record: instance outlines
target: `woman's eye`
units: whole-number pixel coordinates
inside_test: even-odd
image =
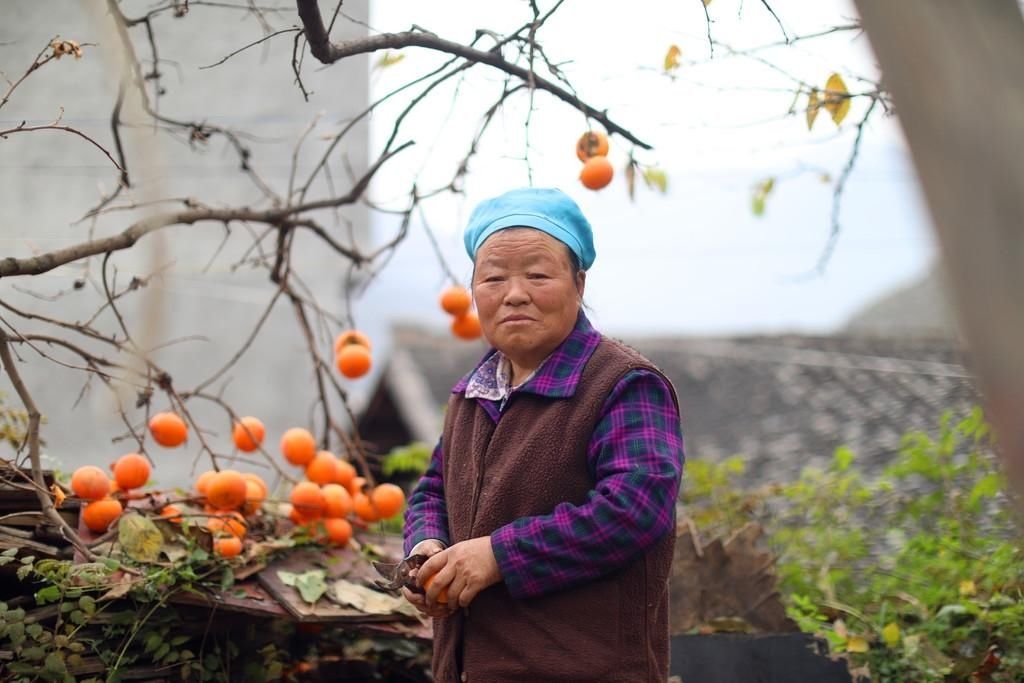
[[[548,275],[543,273],[531,273],[527,275],[528,279],[539,280],[548,279]]]
[[[490,276],[483,279],[484,283],[494,283],[501,282],[505,279],[500,276]]]

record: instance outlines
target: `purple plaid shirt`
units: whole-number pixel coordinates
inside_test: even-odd
[[[669,387],[659,375],[643,369],[627,372],[608,396],[588,447],[588,463],[596,484],[583,505],[561,503],[550,514],[520,518],[491,533],[492,547],[504,582],[513,597],[524,598],[564,589],[614,571],[674,530],[674,511],[683,467],[684,455],[680,421]],[[572,398],[587,361],[602,339],[581,311],[575,329],[545,362],[536,375],[516,390],[556,398]],[[418,542],[433,538],[450,545],[442,472],[443,448],[439,441],[426,472],[410,496],[405,519],[405,550],[407,554]],[[489,416],[496,422],[502,417],[500,402],[477,398]],[[452,393],[463,393],[476,368],[455,386]],[[485,356],[478,368],[494,353],[494,349]]]

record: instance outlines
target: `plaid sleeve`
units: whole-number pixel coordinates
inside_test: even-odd
[[[533,597],[583,583],[619,568],[673,530],[675,502],[679,488],[684,458],[680,419],[669,387],[659,375],[643,369],[627,372],[610,393],[588,448],[588,459],[597,483],[581,506],[561,502],[551,514],[521,518],[496,530],[491,536],[494,553],[507,588],[515,598]]]
[[[404,549],[406,556],[416,544],[427,539],[437,539],[446,545],[450,545],[448,521],[443,479],[443,451],[440,439],[433,452],[427,470],[409,496],[405,517],[404,530]]]

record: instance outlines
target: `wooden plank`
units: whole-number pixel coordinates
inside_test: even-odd
[[[341,578],[357,583],[372,586],[377,575],[367,559],[355,548],[350,546],[345,548],[297,550],[271,564],[258,575],[260,583],[298,621],[305,622],[361,624],[407,622],[416,619],[400,614],[368,614],[353,608],[339,605],[324,597],[314,605],[307,604],[295,588],[285,585],[278,576],[278,572],[282,571],[300,574],[313,569],[324,569],[328,583]],[[382,558],[386,561],[396,561],[401,555],[401,540],[390,536],[366,535],[361,539],[383,553]]]
[[[176,593],[168,602],[203,607],[267,618],[288,618],[289,614],[276,599],[272,596],[255,580],[240,582],[226,591],[211,592],[200,594],[183,591]],[[235,595],[236,592],[245,592],[244,596]]]
[[[369,635],[379,635],[426,640],[432,640],[433,636],[432,627],[432,620],[424,619],[423,621],[371,623],[360,626],[358,630],[365,631]]]
[[[48,557],[57,557],[61,550],[55,546],[41,543],[31,539],[31,533],[28,538],[18,533],[16,529],[0,529],[0,549],[18,548],[27,552],[18,554],[22,555],[31,553],[44,555]]]

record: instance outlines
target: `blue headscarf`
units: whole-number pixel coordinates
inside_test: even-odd
[[[560,190],[545,188],[523,188],[510,191],[480,203],[473,211],[464,234],[464,241],[467,252],[474,261],[477,252],[485,240],[494,233],[505,228],[525,227],[539,230],[548,234],[569,247],[584,270],[589,269],[596,257],[591,226],[575,202]]]

